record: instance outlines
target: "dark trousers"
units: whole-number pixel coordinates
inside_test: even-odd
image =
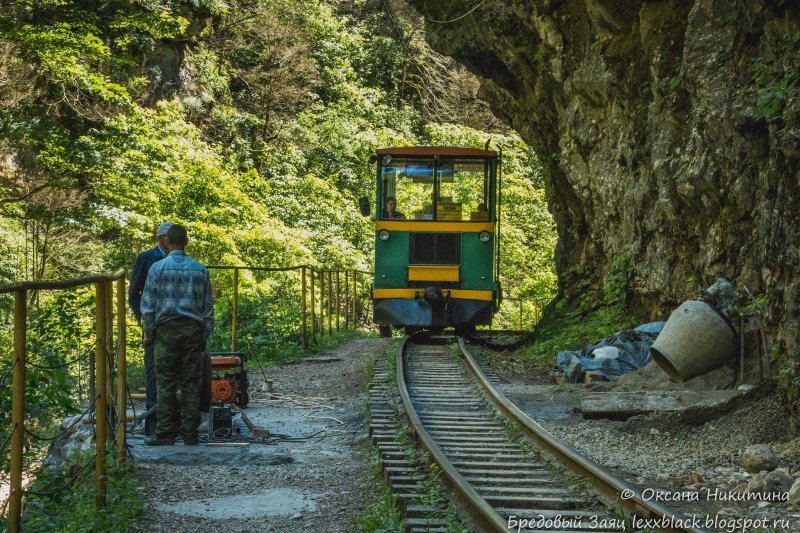
[[[154,343],[157,384],[157,420],[156,435],[165,438],[176,437],[179,433],[184,439],[197,437],[200,420],[200,382],[203,356],[206,346],[206,340],[201,323],[189,318],[176,318],[156,326]],[[177,389],[181,389],[180,426],[178,427],[176,416],[179,408],[177,396]]]
[[[146,411],[156,405],[157,399],[156,371],[154,357],[155,347],[153,343],[144,348],[144,360],[146,379]],[[145,423],[145,435],[150,436],[155,434],[156,422],[156,415],[154,414],[146,418]]]
[[[211,371],[210,356],[207,348],[205,349],[201,357],[201,372],[199,398],[200,412],[208,413],[210,409],[212,396],[211,393]]]

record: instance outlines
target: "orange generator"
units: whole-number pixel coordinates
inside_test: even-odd
[[[245,354],[241,352],[211,352],[210,356],[211,374],[211,387],[212,403],[234,404],[242,408],[246,407],[249,402],[249,381],[247,375]]]

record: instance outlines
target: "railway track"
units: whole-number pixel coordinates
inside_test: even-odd
[[[408,415],[411,430],[441,469],[461,502],[470,512],[477,528],[488,531],[526,530],[597,531],[643,530],[704,532],[691,519],[658,502],[646,501],[635,487],[607,472],[549,433],[517,408],[495,389],[469,353],[463,340],[459,338],[460,357],[453,352],[447,338],[418,335],[404,339],[397,357],[397,380],[401,398]],[[584,490],[576,489],[575,473],[583,482]]]

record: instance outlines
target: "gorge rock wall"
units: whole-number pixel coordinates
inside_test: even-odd
[[[558,224],[557,264],[562,294],[573,299],[601,286],[613,275],[627,282],[627,306],[639,318],[666,318],[671,308],[721,276],[766,298],[770,334],[790,363],[800,348],[800,78],[800,1],[718,0],[617,1],[613,0],[487,0],[462,19],[477,3],[465,0],[432,2],[410,0],[426,18],[427,38],[434,48],[457,59],[482,78],[482,91],[497,113],[537,151],[544,164],[550,208]]]

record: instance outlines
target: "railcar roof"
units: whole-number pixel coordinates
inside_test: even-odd
[[[396,147],[384,148],[376,150],[377,155],[408,156],[433,156],[478,158],[491,157],[497,157],[497,152],[489,150],[456,147],[436,146],[412,146],[408,147]]]

